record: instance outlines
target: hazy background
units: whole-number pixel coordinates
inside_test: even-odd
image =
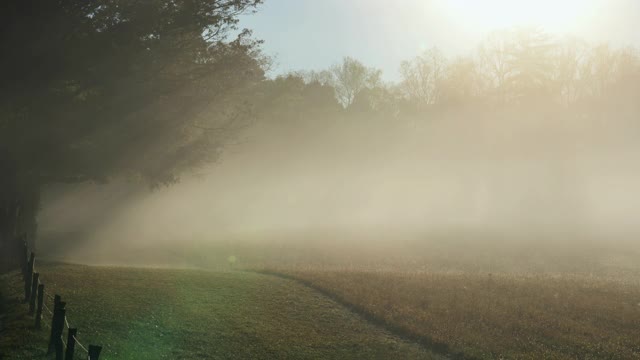
[[[40,239],[37,245],[53,258],[90,263],[201,266],[226,266],[227,256],[236,255],[247,266],[269,262],[302,264],[321,261],[343,265],[392,263],[422,267],[437,263],[455,269],[471,264],[477,269],[566,271],[567,264],[582,264],[580,271],[634,262],[638,255],[640,155],[636,76],[637,52],[628,46],[640,45],[635,27],[640,5],[635,1],[537,2],[488,1],[482,7],[475,2],[403,1],[391,7],[383,1],[267,1],[257,14],[242,17],[241,25],[254,29],[254,36],[265,40],[264,52],[275,56],[269,87],[259,94],[285,94],[261,98],[254,122],[226,147],[217,163],[188,172],[177,185],[153,189],[132,180],[117,180],[108,184],[54,185],[46,187],[38,222]],[[532,30],[535,53],[522,57],[531,63],[508,63],[518,69],[511,82],[498,85],[481,48],[500,55],[503,34],[525,42],[520,25],[540,25]],[[363,72],[371,76],[353,98],[335,103],[330,75],[339,69],[343,56],[353,56]],[[445,76],[421,79],[433,98],[411,91],[410,73],[400,71],[403,60],[408,67],[421,63],[432,72],[438,61]],[[545,80],[556,94],[547,98]],[[566,54],[576,63],[559,64]]]
[[[554,271],[570,257],[573,261],[592,262],[594,257],[622,256],[630,262],[638,256],[636,215],[640,209],[638,146],[634,134],[619,133],[599,124],[574,122],[574,118],[545,118],[533,111],[527,115],[503,114],[501,119],[455,112],[444,119],[422,124],[370,123],[332,123],[308,126],[261,124],[245,133],[240,143],[229,148],[217,165],[202,169],[173,186],[150,190],[146,185],[118,181],[108,185],[58,186],[45,193],[43,210],[39,218],[41,238],[38,246],[52,256],[71,261],[111,264],[139,262],[155,265],[217,266],[233,254],[252,265],[264,262],[307,264],[328,260],[321,253],[342,264],[391,261],[404,266],[406,257],[421,256],[420,267],[430,264],[423,259],[438,255],[455,258],[454,264],[484,262],[482,256],[494,258],[488,262],[522,262],[538,255],[545,259],[539,270]],[[435,254],[437,247],[448,247],[444,254]]]

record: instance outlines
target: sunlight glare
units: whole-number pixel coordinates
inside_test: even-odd
[[[470,0],[441,0],[440,5],[444,14],[452,21],[469,30],[482,31],[501,29],[517,26],[539,26],[548,31],[559,33],[571,32],[580,27],[587,25],[588,21],[595,13],[601,0],[538,0],[534,1],[528,0],[486,0],[482,1]]]

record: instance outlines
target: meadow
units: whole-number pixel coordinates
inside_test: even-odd
[[[547,236],[522,238],[463,234],[448,236],[443,234],[428,240],[385,241],[371,242],[365,247],[353,243],[336,241],[313,247],[313,256],[300,255],[300,263],[288,262],[283,267],[273,263],[263,266],[262,271],[295,279],[331,297],[355,311],[402,336],[452,357],[490,359],[633,359],[640,358],[640,327],[640,254],[633,242],[605,243],[591,239]],[[333,261],[313,262],[312,257]]]
[[[301,241],[283,237],[257,241],[193,242],[181,249],[156,247],[142,252],[130,251],[126,254],[148,268],[117,266],[89,266],[52,263],[38,266],[48,287],[68,301],[69,320],[80,328],[80,338],[104,345],[106,359],[235,359],[419,359],[442,358],[467,359],[635,359],[640,357],[640,269],[639,252],[633,242],[621,242],[616,246],[593,241],[541,241],[485,235],[444,234],[425,240],[406,237],[391,241],[381,233],[376,237],[346,239],[319,234]],[[0,340],[0,349],[25,349],[27,355],[7,358],[26,359],[42,357],[42,347],[34,348],[20,338]],[[14,278],[4,276],[17,297],[21,290]],[[33,331],[26,338],[43,335]]]
[[[367,317],[374,319],[397,333],[444,353],[462,358],[497,359],[637,359],[640,355],[640,346],[637,340],[640,336],[640,288],[583,277],[524,276],[458,273],[421,273],[382,271],[293,271],[279,271],[329,295]]]
[[[79,328],[78,337],[85,345],[90,343],[104,346],[100,359],[379,359],[403,358],[436,359],[441,358],[418,344],[405,340],[363,319],[329,298],[295,281],[250,272],[217,272],[197,270],[146,269],[55,264],[41,265],[37,266],[49,291],[60,294],[67,303],[67,317],[70,325]],[[38,331],[33,329],[32,317],[26,315],[27,306],[15,300],[23,296],[21,274],[2,275],[9,309],[6,328],[0,337],[0,359],[45,359],[49,328]]]

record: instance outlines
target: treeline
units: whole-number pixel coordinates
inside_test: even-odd
[[[587,44],[579,39],[555,38],[535,28],[505,30],[492,34],[468,57],[448,58],[435,48],[400,64],[400,79],[394,83],[384,83],[381,71],[350,57],[324,71],[300,71],[261,82],[253,103],[266,133],[272,127],[270,145],[279,148],[282,161],[297,159],[304,174],[335,174],[337,198],[346,199],[360,188],[369,189],[368,199],[389,197],[389,204],[399,200],[392,195],[412,193],[414,201],[405,201],[403,209],[436,207],[439,214],[448,214],[448,220],[552,231],[559,228],[586,231],[619,213],[621,223],[625,208],[633,208],[638,197],[629,184],[640,177],[639,145],[640,123],[640,54],[636,49]],[[426,214],[424,222],[433,221]]]
[[[614,48],[606,44],[593,46],[575,37],[556,38],[537,28],[517,28],[495,32],[487,37],[472,55],[448,58],[437,48],[429,49],[412,59],[402,62],[399,68],[400,78],[396,83],[385,83],[382,79],[382,72],[350,57],[324,71],[300,71],[277,78],[267,85],[277,92],[290,87],[301,101],[301,105],[311,110],[321,107],[351,111],[379,112],[391,117],[414,116],[438,108],[451,108],[471,105],[495,108],[531,104],[588,110],[596,103],[611,102],[634,102],[640,90],[640,54],[636,48]],[[335,101],[328,95],[333,93]]]

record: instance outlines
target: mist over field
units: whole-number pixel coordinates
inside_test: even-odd
[[[342,253],[334,262],[345,266],[355,261],[343,258],[346,251],[361,260],[387,265],[392,252],[407,255],[414,249],[428,257],[439,247],[447,247],[463,264],[481,251],[498,263],[506,253],[538,250],[554,272],[554,254],[585,265],[580,271],[591,272],[590,262],[637,255],[639,227],[635,215],[640,208],[638,145],[627,125],[639,130],[633,115],[622,111],[602,114],[596,118],[586,117],[588,109],[524,107],[509,109],[445,109],[435,112],[432,120],[403,122],[385,119],[368,119],[322,118],[313,122],[260,123],[242,134],[238,143],[227,148],[219,163],[188,175],[175,185],[153,189],[131,182],[117,182],[113,184],[53,187],[44,197],[44,205],[39,221],[43,247],[62,260],[93,263],[204,266],[220,266],[228,256],[236,254],[247,267],[272,260],[272,253],[290,251]],[[262,249],[274,248],[261,254],[242,254],[253,244]],[[313,261],[306,256],[287,260],[301,265]],[[194,258],[196,252],[207,252],[215,260]],[[397,267],[407,266],[398,260]],[[462,255],[473,248],[473,254]]]

